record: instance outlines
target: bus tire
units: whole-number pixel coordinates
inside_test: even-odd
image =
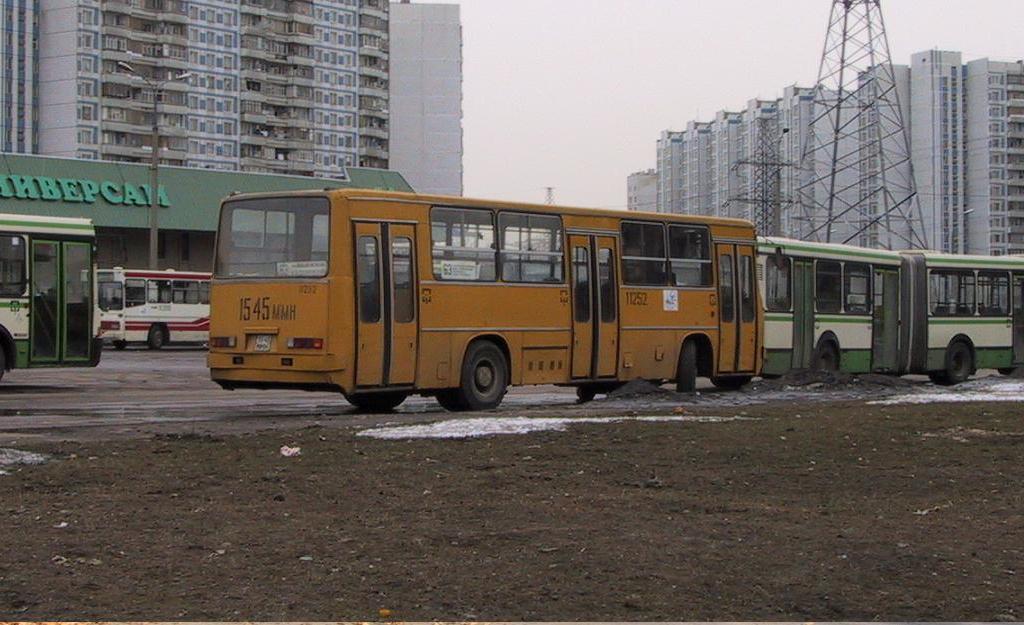
[[[697,362],[697,345],[693,340],[684,341],[678,360],[676,376],[676,391],[680,393],[692,393],[696,391],[696,380],[698,371]]]
[[[120,351],[125,349],[127,345],[127,342],[123,340],[118,340],[120,341],[115,341],[113,342],[113,346],[116,350]]]
[[[840,356],[839,351],[835,343],[831,340],[827,340],[821,342],[815,351],[812,366],[812,368],[819,371],[834,372],[839,371],[840,365]]]
[[[944,380],[943,384],[948,385],[954,385],[965,381],[975,372],[973,367],[974,361],[973,354],[969,345],[963,341],[959,340],[950,344],[946,351],[945,359]]]
[[[150,350],[160,350],[166,343],[166,335],[163,326],[152,324],[149,329],[147,339],[147,345]]]
[[[461,382],[455,393],[457,409],[477,411],[493,409],[500,405],[505,394],[509,383],[509,366],[505,356],[501,349],[491,341],[482,340],[471,343],[464,357],[461,374]]]
[[[6,356],[5,351],[3,345],[0,345],[0,379],[1,381],[7,369]]]
[[[450,389],[436,392],[435,398],[442,408],[450,412],[458,412],[464,410],[460,402],[456,390]]]
[[[375,413],[390,412],[404,402],[409,394],[402,392],[376,392],[374,393],[354,393],[346,396],[346,400],[355,406],[360,412]]]
[[[584,384],[576,387],[577,403],[580,404],[587,403],[594,400],[597,394],[598,390],[596,386],[588,384]]]
[[[1003,367],[997,369],[998,373],[1005,376],[1012,376],[1018,371],[1019,367]]]
[[[712,383],[716,388],[730,390],[735,390],[742,387],[751,381],[752,376],[712,376],[710,379]]]

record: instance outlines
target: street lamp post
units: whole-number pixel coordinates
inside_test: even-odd
[[[159,102],[165,85],[169,82],[185,80],[191,76],[193,72],[187,72],[169,77],[161,81],[155,81],[148,77],[137,72],[132,66],[120,60],[117,65],[132,75],[143,80],[150,90],[153,98],[153,107],[151,137],[151,147],[149,209],[149,269],[158,269],[159,196],[159,153],[160,145],[159,116]]]

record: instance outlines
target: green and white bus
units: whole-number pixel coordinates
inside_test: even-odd
[[[821,244],[778,238],[759,238],[758,274],[761,279],[765,310],[764,375],[771,376],[801,369],[841,370],[852,373],[880,372],[900,373],[899,352],[900,269],[902,260],[900,253],[833,244]]]
[[[80,219],[0,214],[0,377],[13,368],[95,366],[99,361],[102,345],[98,337],[98,316],[95,310],[94,228],[88,219]]]
[[[926,374],[936,383],[951,384],[963,381],[979,369],[996,369],[1005,374],[1024,364],[1024,258],[954,255],[923,251],[894,252],[841,245],[804,242],[780,238],[760,238],[759,242],[758,271],[765,306],[764,375],[771,377],[801,369],[837,370],[851,373]]]

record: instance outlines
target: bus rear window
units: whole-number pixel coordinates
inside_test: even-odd
[[[297,278],[322,277],[327,274],[329,241],[329,200],[321,197],[281,197],[229,201],[224,204],[221,216],[216,266],[216,276],[223,278]]]

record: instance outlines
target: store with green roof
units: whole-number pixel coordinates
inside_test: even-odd
[[[85,218],[92,220],[97,234],[97,262],[100,267],[144,268],[148,263],[148,236],[150,195],[150,168],[141,164],[43,157],[17,154],[0,154],[0,213]],[[332,188],[361,188],[406,191],[413,190],[398,172],[377,169],[348,168],[347,179],[332,179],[161,166],[159,170],[159,235],[158,256],[160,269],[210,271],[220,202],[225,196],[235,193],[305,190]]]

